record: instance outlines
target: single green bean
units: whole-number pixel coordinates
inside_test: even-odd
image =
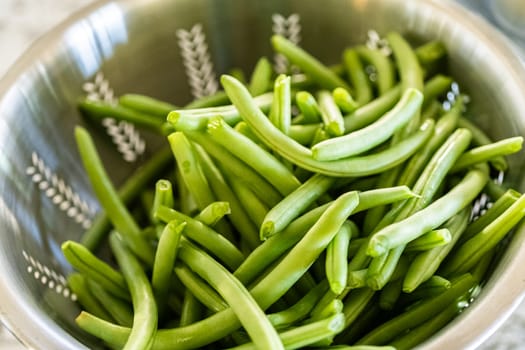
[[[352,96],[346,89],[340,87],[336,88],[332,91],[332,96],[335,103],[343,113],[351,113],[355,111],[359,106]]]
[[[343,136],[332,138],[317,144],[312,149],[312,154],[315,159],[323,161],[333,160],[351,156],[355,156],[367,151],[389,139],[394,133],[406,124],[419,113],[423,98],[422,93],[415,89],[407,89],[395,107],[373,123],[359,130],[347,134]]]
[[[169,147],[163,147],[153,155],[151,159],[136,169],[134,173],[130,176],[118,190],[118,195],[123,203],[127,205],[135,199],[145,186],[154,180],[169,163],[173,161],[173,156]],[[80,242],[90,250],[94,251],[98,248],[105,237],[110,230],[111,224],[106,213],[102,211],[97,216],[86,231],[82,235]]]
[[[379,293],[379,301],[380,307],[384,310],[392,310],[396,305],[398,301],[401,294],[402,288],[402,279],[390,280],[384,287],[383,287]]]
[[[172,184],[169,180],[163,179],[159,179],[155,184],[155,190],[153,199],[153,203],[151,207],[150,215],[153,219],[153,222],[155,222],[154,214],[159,206],[163,205],[173,209],[175,202]]]
[[[116,270],[108,264],[96,256],[84,246],[76,242],[67,240],[63,243],[61,247],[63,253],[67,260],[77,271],[81,272],[84,276],[97,282],[113,294],[126,300],[130,299],[128,288],[125,280],[121,273]]]
[[[348,246],[353,233],[357,230],[351,226],[353,225],[347,222],[343,225],[334,238],[327,247],[326,258],[326,275],[329,282],[330,288],[336,295],[342,293],[347,284],[347,279],[348,271],[347,267],[348,263]]]
[[[260,235],[263,240],[281,231],[293,220],[319,198],[323,194],[328,190],[336,179],[317,174],[311,177],[269,210],[260,226]]]
[[[227,308],[228,304],[224,300],[212,287],[185,265],[181,263],[177,263],[175,266],[174,271],[177,276],[185,287],[191,292],[193,296],[209,309],[214,312],[218,312]]]
[[[314,57],[290,41],[279,35],[272,35],[271,42],[274,50],[284,55],[291,63],[296,65],[304,72],[317,82],[322,87],[326,89],[332,90],[337,87],[341,87],[349,89],[345,81],[339,77]]]
[[[402,91],[403,91],[410,87],[423,91],[423,73],[415,52],[407,41],[397,32],[391,32],[386,35],[386,38],[392,50],[397,66],[402,86]]]
[[[234,67],[228,70],[229,74],[236,77],[236,79],[246,84],[247,82],[246,76],[242,68],[238,67]]]
[[[229,241],[222,235],[200,222],[173,209],[162,206],[157,211],[156,216],[165,223],[175,220],[186,222],[186,228],[184,231],[184,235],[208,250],[226,264],[229,268],[234,269],[241,264],[244,259],[243,255],[234,244]]]
[[[152,97],[141,94],[125,94],[119,97],[119,104],[125,107],[133,109],[139,112],[145,113],[149,115],[153,115],[159,118],[164,122],[169,112],[178,108],[175,105]]]
[[[432,101],[446,93],[450,88],[451,84],[453,83],[453,79],[451,77],[442,75],[443,74],[438,74],[427,81],[424,86],[423,90],[424,98],[423,107],[428,106]]]
[[[79,126],[75,127],[75,135],[78,147],[84,166],[96,195],[116,230],[124,235],[127,243],[135,254],[151,266],[153,264],[154,256],[153,249],[142,235],[139,227],[127,209],[117,193],[103,165],[93,141],[87,130]]]
[[[267,206],[258,198],[254,194],[246,184],[240,179],[233,176],[227,176],[229,175],[225,169],[222,173],[225,173],[228,181],[233,191],[237,197],[240,203],[243,203],[244,209],[256,227],[260,227],[263,221],[269,210]]]
[[[180,248],[180,258],[185,263],[195,272],[217,290],[217,291],[230,306],[258,348],[263,349],[284,349],[281,341],[277,333],[256,301],[240,281],[237,279],[220,264],[208,255],[191,244],[187,241],[182,241]]]
[[[130,250],[127,249],[124,242],[117,234],[112,233],[109,240],[111,248],[128,286],[131,296],[134,314],[133,321],[133,326],[124,346],[124,350],[137,349],[150,349],[153,343],[158,324],[157,313],[157,309],[151,286],[141,264],[135,257]]]
[[[344,50],[342,59],[348,78],[354,90],[354,94],[358,105],[364,105],[373,99],[373,93],[370,80],[364,68],[356,49],[350,48]]]
[[[174,132],[168,136],[168,140],[175,158],[182,178],[187,188],[196,202],[198,209],[201,210],[211,203],[215,201],[215,197],[210,188],[207,180],[203,172],[201,167],[193,145],[183,132]]]
[[[303,117],[302,122],[305,124],[316,123],[320,122],[321,118],[321,113],[317,102],[314,96],[310,93],[306,91],[298,91],[295,97],[295,101]]]
[[[230,102],[228,97],[223,90],[216,93],[196,99],[184,106],[185,109],[210,108],[209,107],[221,106],[229,103]]]
[[[344,115],[345,129],[346,132],[357,130],[373,122],[378,119],[395,105],[399,99],[402,92],[400,86],[395,86],[379,97],[364,105],[358,108],[354,112]]]
[[[220,118],[212,118],[208,126],[208,133],[214,141],[221,145],[256,171],[277,189],[283,195],[287,195],[298,187],[301,184],[289,170],[289,169],[270,153],[262,149],[248,138],[237,132],[229,126]]]
[[[383,95],[392,88],[394,87],[395,83],[395,75],[394,66],[392,62],[388,57],[383,54],[378,50],[371,49],[365,46],[358,46],[356,49],[361,59],[375,68],[376,74],[376,79],[375,79],[379,95]]]
[[[291,100],[290,77],[285,75],[280,75],[275,79],[274,92],[274,96],[269,116],[270,121],[280,130],[285,134],[289,133],[291,122]]]
[[[87,99],[80,101],[79,108],[84,115],[96,121],[100,121],[106,118],[111,117],[117,120],[129,122],[135,125],[149,129],[160,134],[164,134],[165,126],[165,120],[161,119],[154,115],[148,114],[120,105],[114,105],[107,102],[97,101]]]
[[[459,277],[454,282],[450,289],[436,297],[425,301],[411,308],[388,321],[371,331],[355,343],[358,345],[382,345],[391,341],[396,337],[400,335],[404,332],[434,317],[438,314],[445,308],[454,303],[456,299],[464,295],[474,285],[475,281],[468,273]]]
[[[235,156],[222,146],[212,140],[204,134],[196,132],[188,133],[189,137],[203,148],[210,156],[214,158],[216,162],[224,167],[227,167],[230,172],[236,176],[243,179],[250,187],[253,192],[270,207],[279,202],[282,198],[282,196],[274,186],[273,186],[255,170]]]
[[[249,82],[248,87],[252,95],[255,96],[262,94],[266,92],[270,89],[271,85],[271,81],[273,72],[272,67],[269,61],[266,57],[261,57],[257,62],[250,78]]]
[[[451,239],[451,234],[447,228],[441,229],[433,230],[408,243],[405,250],[408,251],[422,251],[431,249],[450,243]]]
[[[133,322],[133,313],[131,309],[131,305],[125,301],[113,295],[107,291],[101,285],[96,282],[92,280],[88,279],[86,285],[88,288],[98,301],[118,324],[123,325],[121,326],[131,327]]]
[[[496,245],[514,226],[518,224],[525,215],[525,195],[521,195],[514,203],[492,222],[481,230],[471,238],[462,244],[458,249],[443,266],[443,273],[445,276],[453,274],[458,274],[471,269],[481,257]]]
[[[218,222],[223,219],[225,215],[231,214],[231,209],[230,202],[224,201],[218,201],[211,203],[195,216],[195,219],[203,223],[208,226],[212,227]]]
[[[417,212],[405,219],[388,226],[373,235],[368,246],[368,254],[372,256],[378,256],[386,252],[389,249],[404,244],[426,232],[436,228],[462,209],[478,195],[487,181],[487,174],[483,171],[475,169],[468,172],[462,181],[447,193],[423,209]]]
[[[105,320],[109,321],[113,321],[113,317],[111,315],[97,299],[93,293],[89,289],[87,283],[87,279],[80,273],[75,272],[70,274],[67,278],[68,286],[75,295],[76,295],[78,303],[82,306],[83,309],[92,314]]]
[[[197,297],[188,289],[186,289],[184,295],[181,307],[181,312],[178,326],[181,327],[189,326],[201,320],[204,315],[204,305],[200,303]]]
[[[516,137],[511,137],[489,144],[474,148],[467,151],[459,158],[454,166],[451,170],[451,172],[456,172],[467,168],[473,165],[498,157],[509,155],[517,152],[521,150],[523,142],[523,137],[520,136]]]
[[[330,92],[326,90],[320,90],[317,95],[317,99],[321,113],[321,118],[323,122],[325,130],[332,136],[341,136],[345,133],[344,124],[344,119],[341,111],[338,106],[335,102],[334,98]]]
[[[173,268],[175,261],[181,236],[186,226],[186,223],[180,221],[174,220],[167,223],[162,231],[157,247],[156,251],[151,280],[152,288],[159,312],[159,316],[164,316],[165,306],[166,308],[170,287],[170,281],[173,274]]]
[[[302,145],[311,145],[315,137],[317,132],[322,125],[323,124],[316,123],[314,124],[302,124],[296,125],[292,124],[290,128],[289,137],[290,137],[297,142]],[[265,144],[264,147],[268,147]]]

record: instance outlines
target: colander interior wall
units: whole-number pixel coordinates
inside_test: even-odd
[[[73,321],[79,310],[64,278],[71,270],[60,251],[60,244],[67,239],[78,239],[99,209],[79,159],[72,131],[77,124],[86,125],[92,132],[113,180],[117,185],[155,151],[163,139],[108,119],[102,127],[86,123],[76,110],[76,101],[87,94],[110,101],[125,92],[143,93],[181,105],[196,97],[219,90],[218,77],[233,67],[239,67],[249,74],[259,56],[266,56],[277,65],[284,63],[271,51],[269,39],[273,33],[280,33],[294,40],[328,64],[339,62],[344,47],[368,40],[370,29],[382,35],[391,30],[399,31],[418,41],[440,38],[449,48],[451,70],[463,90],[472,97],[471,114],[495,139],[525,134],[525,79],[522,68],[502,37],[494,33],[484,24],[448,1],[356,0],[289,0],[247,1],[223,0],[124,0],[97,3],[71,18],[37,43],[4,78],[0,85],[0,264],[3,268],[0,279],[3,286],[0,307],[4,321],[28,347],[48,349],[55,348],[99,347],[99,343],[78,330]],[[496,274],[489,284],[492,297],[483,295],[468,313],[478,316],[485,300],[494,300],[503,287],[497,283],[502,279],[513,280],[509,275],[524,257],[519,247],[523,234],[519,229]],[[464,335],[463,344],[472,345],[487,336],[486,330],[502,318],[516,302],[509,301],[502,305],[488,307],[494,314],[482,316],[492,319]],[[525,162],[522,154],[510,158],[511,169],[505,180],[519,190],[524,190],[522,171]],[[426,344],[427,348],[441,348],[456,328],[467,328],[464,315],[432,342]],[[513,298],[520,296],[524,285],[522,273],[504,295]]]

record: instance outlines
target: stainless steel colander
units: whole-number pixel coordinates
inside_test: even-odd
[[[262,54],[272,58],[277,72],[288,64],[284,58],[271,54],[269,36],[278,33],[301,45],[329,64],[337,62],[342,48],[369,40],[370,45],[381,45],[381,35],[390,30],[397,30],[416,40],[441,39],[449,48],[451,69],[462,89],[472,97],[471,115],[495,139],[525,134],[525,71],[506,40],[487,25],[450,1],[394,0],[276,0],[258,1],[212,0],[118,0],[96,3],[75,15],[43,38],[26,53],[0,83],[0,267],[0,310],[3,321],[24,344],[31,348],[52,349],[97,348],[100,344],[77,329],[73,321],[79,310],[65,280],[70,268],[61,253],[60,245],[64,240],[78,238],[89,225],[99,208],[80,163],[73,136],[73,126],[84,123],[76,108],[76,101],[82,96],[113,101],[120,93],[137,92],[180,104],[220,89],[217,77],[233,67],[251,68]],[[524,229],[518,228],[479,298],[460,317],[421,347],[429,349],[474,347],[488,337],[521,300],[525,284],[525,272],[520,267],[525,262]],[[98,127],[90,125],[114,181],[117,185],[135,168],[154,153],[161,141],[155,136],[108,118]],[[510,168],[504,182],[525,192],[523,172],[525,154],[510,157]]]

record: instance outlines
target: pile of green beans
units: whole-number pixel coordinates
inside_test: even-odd
[[[67,279],[82,309],[75,323],[111,349],[296,349],[300,348],[364,350],[383,349],[409,349],[426,340],[459,314],[483,284],[498,247],[525,215],[525,195],[492,181],[493,175],[508,168],[506,157],[521,150],[522,136],[493,141],[469,119],[468,99],[461,95],[443,104],[454,78],[446,71],[446,49],[438,40],[416,46],[394,31],[385,35],[393,55],[360,45],[346,47],[341,56],[341,63],[329,66],[280,35],[270,38],[274,50],[287,58],[296,73],[276,75],[266,57],[256,62],[248,80],[238,68],[220,78],[224,90],[178,109],[174,104],[137,94],[122,95],[116,104],[83,100],[79,108],[86,117],[96,121],[109,116],[158,133],[167,144],[117,189],[106,171],[88,130],[79,126],[74,130],[81,159],[103,210],[78,242],[65,241],[61,249],[74,270]],[[471,211],[482,192],[494,203],[480,218],[472,221]],[[113,257],[104,261],[97,252],[107,243]]]

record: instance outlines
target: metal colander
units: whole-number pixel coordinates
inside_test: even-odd
[[[283,57],[273,55],[269,41],[271,33],[278,33],[301,45],[327,63],[336,63],[344,46],[369,40],[371,44],[382,45],[381,35],[394,29],[416,40],[442,39],[449,49],[451,70],[461,86],[472,98],[470,109],[473,118],[495,139],[525,134],[525,72],[503,37],[453,3],[447,1],[363,0],[278,0],[256,1],[212,0],[117,0],[97,3],[75,15],[43,38],[25,54],[0,83],[0,267],[0,310],[3,321],[22,342],[31,348],[51,349],[98,348],[100,344],[77,329],[73,321],[79,310],[64,277],[72,270],[61,254],[60,245],[65,239],[78,239],[100,209],[79,160],[73,134],[74,125],[85,124],[92,132],[116,185],[156,151],[162,140],[130,125],[107,118],[100,126],[86,125],[75,106],[80,97],[114,101],[119,94],[130,92],[145,94],[183,105],[193,98],[211,94],[219,89],[218,76],[235,66],[250,70],[261,55],[272,58],[277,72],[289,65]],[[525,284],[525,274],[520,266],[525,259],[525,250],[520,247],[524,232],[518,228],[478,300],[450,325],[422,346],[429,349],[462,348],[479,344],[497,327],[520,301]],[[510,158],[510,169],[504,181],[521,191],[525,190],[522,172],[525,160],[521,153]]]

